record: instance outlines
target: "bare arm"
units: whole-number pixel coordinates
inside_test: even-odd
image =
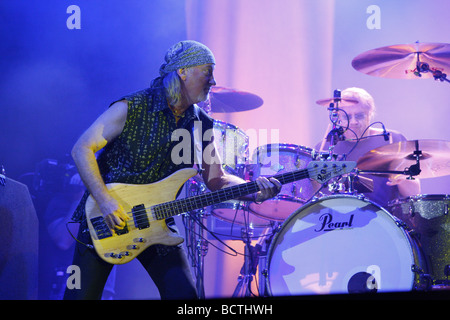
[[[75,144],[72,150],[72,156],[77,167],[81,178],[85,185],[96,201],[105,218],[106,222],[111,229],[115,227],[123,227],[128,217],[115,199],[109,193],[101,176],[95,155],[95,153],[103,148],[121,133],[124,127],[127,115],[127,105],[126,101],[119,101],[114,104],[101,115],[97,119],[81,136]]]

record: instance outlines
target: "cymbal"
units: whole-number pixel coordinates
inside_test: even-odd
[[[418,150],[422,152],[419,156],[419,162],[421,171],[417,178],[429,178],[450,175],[450,142],[442,140],[414,140],[410,141],[403,141],[386,145],[372,150],[368,152],[357,160],[357,168],[361,170],[392,171],[402,171],[408,168],[412,165],[416,164],[416,158],[414,153],[416,150],[416,141],[418,144]]]
[[[358,103],[358,101],[353,99],[347,98],[329,98],[325,99],[317,100],[316,102],[318,105],[327,106],[327,107],[332,103],[338,102],[340,106],[346,106],[356,104]]]
[[[404,44],[388,46],[370,50],[359,55],[353,59],[352,65],[356,70],[369,75],[378,77],[404,79],[433,78],[433,72],[450,72],[450,44],[440,43],[414,43],[412,44]]]
[[[229,88],[215,86],[211,88],[210,97],[210,102],[211,112],[216,113],[220,113],[239,112],[251,110],[255,109],[259,107],[263,104],[263,100],[258,96],[254,94]]]

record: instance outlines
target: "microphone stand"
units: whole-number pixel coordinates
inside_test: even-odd
[[[341,90],[334,90],[334,102],[330,103],[328,109],[329,113],[329,117],[333,125],[331,131],[327,135],[326,139],[329,144],[329,157],[332,158],[335,145],[340,141],[344,141],[344,135],[343,137],[344,132],[343,128],[337,124],[338,120],[339,103],[341,100]]]

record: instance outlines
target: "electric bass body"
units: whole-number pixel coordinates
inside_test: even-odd
[[[123,264],[129,262],[148,247],[154,244],[161,244],[173,246],[182,243],[184,239],[167,228],[165,218],[157,219],[152,209],[155,205],[174,201],[179,190],[187,180],[197,174],[197,169],[183,169],[162,180],[151,184],[133,185],[129,184],[113,183],[107,185],[111,194],[131,217],[124,229],[113,231],[109,229],[94,199],[91,195],[86,202],[86,215],[91,237],[95,248],[98,254],[103,260],[115,264]]]

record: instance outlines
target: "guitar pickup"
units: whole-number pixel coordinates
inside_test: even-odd
[[[97,236],[99,240],[113,236],[111,231],[104,220],[103,216],[100,216],[93,218],[90,220]]]
[[[133,219],[135,223],[135,225],[138,229],[142,229],[150,227],[150,223],[148,218],[146,209],[143,203],[139,205],[132,207],[132,211]]]

